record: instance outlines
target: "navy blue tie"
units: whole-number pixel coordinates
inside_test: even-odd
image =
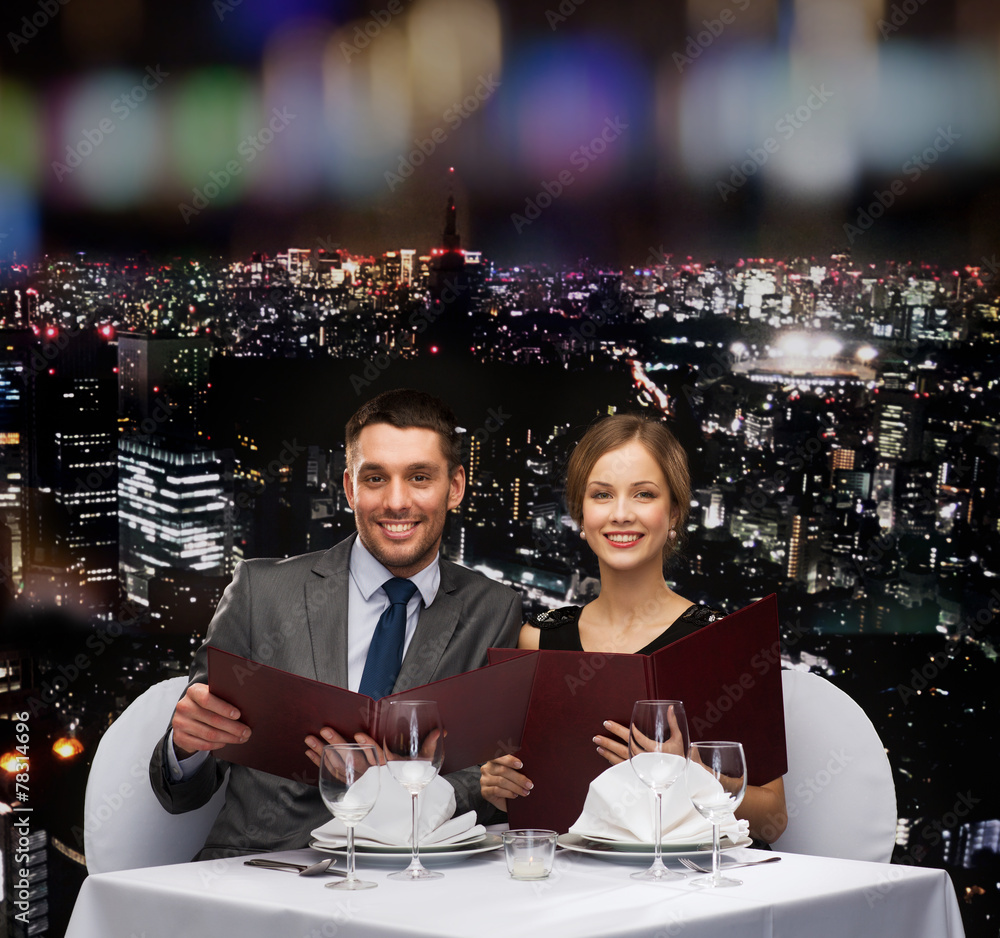
[[[383,588],[391,603],[382,613],[377,623],[368,652],[359,691],[372,698],[379,699],[391,693],[401,667],[406,625],[406,605],[416,590],[416,584],[406,579],[395,577],[383,583]]]

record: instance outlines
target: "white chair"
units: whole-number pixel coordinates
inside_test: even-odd
[[[153,792],[149,778],[149,763],[154,748],[168,726],[173,710],[187,683],[186,677],[178,677],[153,685],[133,701],[104,734],[94,755],[85,793],[84,826],[85,854],[89,873],[95,873],[187,862],[200,850],[225,797],[225,783],[201,809],[173,816],[161,806]]]
[[[895,836],[897,816],[895,792],[890,765],[878,733],[860,706],[848,695],[817,674],[795,670],[783,670],[782,677],[788,768],[784,783],[788,814],[788,828],[772,846],[778,851],[841,858],[890,862]]]

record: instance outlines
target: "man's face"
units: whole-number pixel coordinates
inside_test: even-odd
[[[460,466],[450,476],[439,433],[425,428],[397,428],[387,424],[373,424],[363,428],[357,442],[355,466],[344,471],[344,486],[348,501],[354,511],[359,537],[371,554],[396,576],[410,577],[431,563],[439,549],[447,512],[462,501],[465,483],[464,469]]]

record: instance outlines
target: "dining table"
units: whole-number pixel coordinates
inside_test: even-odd
[[[675,857],[667,857],[667,866],[685,875],[683,879],[654,883],[633,880],[629,875],[649,861],[620,860],[559,848],[549,878],[524,881],[509,877],[502,849],[467,856],[422,858],[445,875],[439,880],[408,882],[388,880],[389,873],[406,865],[408,856],[358,856],[358,873],[378,887],[358,892],[324,888],[339,878],[326,874],[311,876],[245,865],[244,856],[97,874],[84,880],[67,931],[67,938],[333,938],[571,938],[673,938],[800,938],[891,938],[963,938],[964,930],[954,889],[946,870],[778,852],[779,861],[734,870],[743,885],[722,889],[704,888],[705,874],[687,871]],[[306,865],[329,855],[310,848],[260,855]],[[767,852],[742,847],[725,853],[725,862],[767,857]],[[345,869],[344,859],[338,858],[334,868]]]

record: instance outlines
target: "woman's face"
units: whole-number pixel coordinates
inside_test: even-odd
[[[587,542],[603,564],[615,569],[634,569],[647,563],[662,564],[663,550],[677,513],[662,470],[647,449],[639,441],[632,441],[603,455],[596,463],[588,478],[583,501],[583,530]]]

